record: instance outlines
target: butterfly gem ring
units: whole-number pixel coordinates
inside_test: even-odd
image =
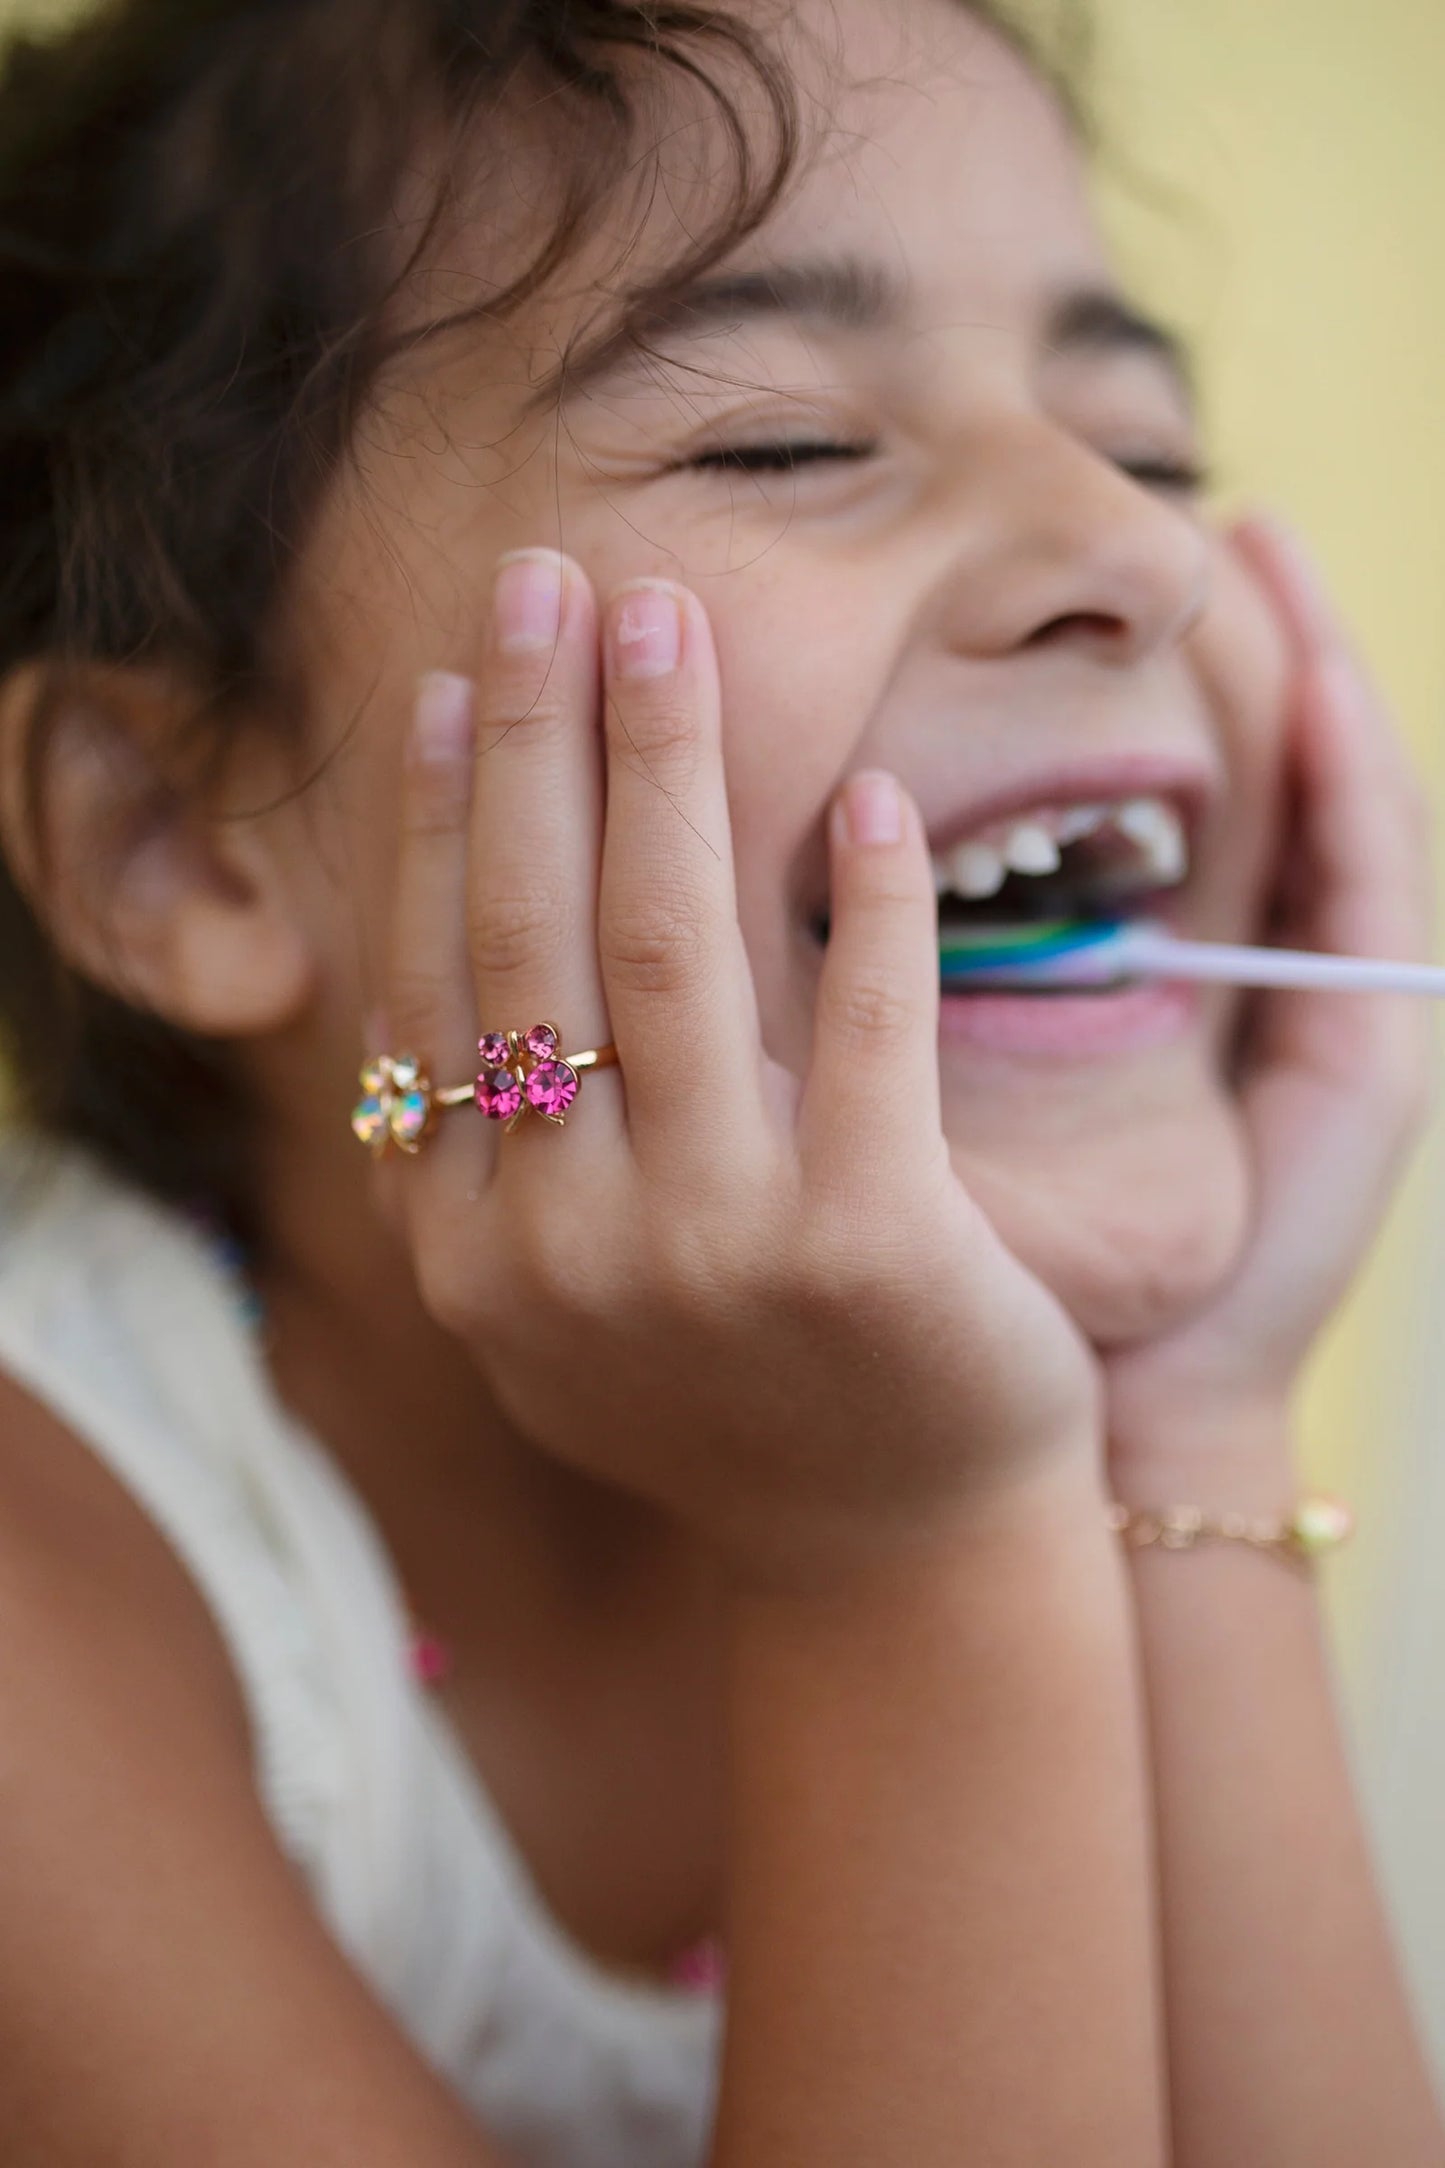
[[[362,1096],[352,1113],[351,1126],[356,1139],[379,1158],[394,1149],[413,1157],[433,1131],[439,1111],[473,1104],[489,1119],[503,1122],[509,1131],[531,1111],[560,1128],[578,1096],[585,1072],[617,1065],[617,1052],[612,1044],[566,1056],[560,1054],[561,1037],[555,1025],[543,1023],[526,1031],[486,1032],[478,1043],[482,1067],[474,1083],[435,1090],[420,1058],[411,1053],[371,1056],[359,1072]]]

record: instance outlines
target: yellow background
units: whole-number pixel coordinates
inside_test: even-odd
[[[1213,447],[1226,499],[1282,508],[1308,535],[1434,786],[1441,773],[1445,697],[1445,179],[1445,4],[1432,0],[1144,0],[1095,0],[1098,45],[1090,74],[1103,129],[1101,168],[1111,221],[1133,280],[1184,324],[1199,349]],[[1426,1155],[1376,1260],[1322,1353],[1305,1407],[1311,1470],[1361,1502],[1366,1531],[1353,1557],[1335,1571],[1337,1614],[1357,1691],[1369,1662],[1373,1590],[1392,1569],[1388,1533],[1401,1519],[1396,1440],[1410,1422],[1430,1327],[1419,1298],[1421,1251],[1434,1235]]]
[[[1102,178],[1112,223],[1133,282],[1191,335],[1199,351],[1214,452],[1226,500],[1283,509],[1310,538],[1439,795],[1445,718],[1445,436],[1445,0],[1122,0],[1094,0],[1098,38],[1090,89],[1103,126]],[[1437,2043],[1445,2057],[1445,1877],[1434,1871],[1435,1831],[1445,1816],[1445,1708],[1435,1687],[1435,1647],[1445,1648],[1445,1591],[1436,1596],[1436,1555],[1445,1545],[1445,1478],[1435,1482],[1433,1404],[1445,1380],[1432,1312],[1445,1298],[1445,1248],[1436,1232],[1445,1200],[1445,1140],[1438,1134],[1419,1165],[1379,1252],[1317,1362],[1305,1405],[1310,1472],[1359,1501],[1364,1525],[1357,1548],[1331,1568],[1332,1596],[1375,1818]],[[0,21],[56,19],[73,10],[68,0],[0,0]]]
[[[1098,42],[1090,80],[1102,127],[1101,176],[1113,230],[1132,282],[1192,335],[1197,351],[1224,501],[1282,509],[1306,535],[1404,726],[1439,809],[1445,803],[1445,0],[1116,0],[1093,0]],[[1445,1473],[1436,1412],[1445,1384],[1445,1124],[1437,1120],[1376,1254],[1316,1361],[1303,1407],[1309,1473],[1359,1503],[1360,1540],[1327,1571],[1367,1807],[1438,2063],[1445,2070],[1445,1871],[1438,1860],[1445,1817]]]

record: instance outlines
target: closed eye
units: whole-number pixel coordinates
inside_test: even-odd
[[[1207,469],[1198,461],[1140,457],[1118,459],[1116,463],[1120,470],[1145,487],[1184,494],[1197,494],[1205,490],[1210,479]]]
[[[720,446],[698,453],[681,463],[686,470],[721,473],[752,474],[787,473],[830,462],[857,462],[872,456],[878,449],[876,441],[812,440],[778,441],[750,445]],[[1208,485],[1209,473],[1200,461],[1158,457],[1119,458],[1117,466],[1142,486],[1185,495],[1202,493]]]
[[[810,440],[793,442],[775,442],[715,448],[695,455],[683,463],[692,470],[743,473],[780,473],[832,461],[856,461],[870,456],[878,447],[873,443]]]

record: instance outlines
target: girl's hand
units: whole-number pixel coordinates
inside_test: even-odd
[[[1260,997],[1239,1097],[1255,1162],[1255,1223],[1243,1263],[1220,1297],[1180,1330],[1110,1357],[1105,1364],[1108,1427],[1116,1487],[1167,1504],[1158,1482],[1177,1470],[1218,1469],[1232,1450],[1248,1456],[1264,1445],[1267,1483],[1288,1482],[1289,1400],[1309,1346],[1360,1265],[1428,1103],[1429,1004],[1410,997],[1291,992]],[[1379,958],[1418,959],[1428,954],[1431,920],[1427,807],[1389,720],[1300,548],[1271,524],[1256,520],[1237,529],[1234,540],[1279,612],[1298,658],[1291,747],[1296,810],[1274,935],[1281,945]]]
[[[832,928],[819,986],[811,1070],[800,1083],[767,1059],[737,914],[715,648],[698,599],[661,581],[633,582],[608,609],[599,695],[597,606],[579,567],[540,550],[503,564],[476,702],[465,679],[427,681],[407,770],[388,1021],[393,1047],[417,1050],[439,1084],[476,1073],[478,1033],[555,1020],[569,1051],[615,1040],[621,1068],[588,1077],[564,1134],[531,1115],[510,1135],[469,1108],[443,1114],[420,1158],[384,1167],[428,1307],[470,1350],[507,1415],[527,1438],[579,1469],[647,1496],[714,1538],[744,1570],[792,1577],[882,1545],[931,1537],[949,1519],[1060,1469],[1096,1481],[1096,1370],[1058,1306],[1006,1251],[953,1175],[939,1121],[936,904],[920,817],[890,777],[855,775],[831,815]]]

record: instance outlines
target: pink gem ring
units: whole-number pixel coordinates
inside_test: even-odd
[[[370,1057],[360,1071],[361,1096],[352,1113],[351,1128],[358,1141],[379,1158],[395,1150],[414,1157],[431,1134],[440,1111],[474,1104],[487,1118],[504,1122],[510,1129],[530,1111],[561,1127],[578,1095],[584,1073],[617,1064],[617,1050],[610,1045],[566,1056],[559,1055],[560,1037],[554,1026],[542,1023],[525,1032],[487,1033],[478,1044],[483,1068],[474,1083],[435,1090],[421,1060],[411,1053]]]
[[[560,1128],[580,1093],[582,1077],[586,1072],[616,1065],[619,1056],[612,1045],[562,1056],[560,1034],[555,1024],[541,1023],[524,1032],[486,1032],[478,1043],[482,1067],[470,1095],[486,1119],[503,1122],[509,1131],[531,1111]]]

